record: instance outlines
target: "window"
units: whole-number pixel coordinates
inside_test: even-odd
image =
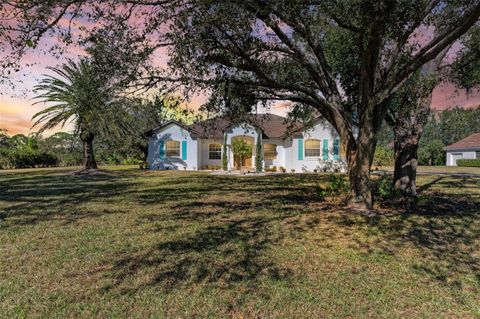
[[[169,157],[179,157],[180,155],[180,142],[178,141],[167,141],[166,144],[166,156]]]
[[[217,160],[221,159],[221,155],[222,151],[221,148],[221,144],[210,144],[209,147],[209,159],[212,160]]]
[[[320,140],[312,139],[308,140],[305,140],[305,157],[320,157],[321,151],[321,145]]]
[[[264,144],[264,160],[275,160],[277,155],[276,146],[275,144]]]

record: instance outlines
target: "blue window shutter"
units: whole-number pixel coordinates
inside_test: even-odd
[[[165,145],[164,141],[159,141],[159,156],[160,160],[164,160],[165,158]]]
[[[328,160],[328,141],[329,140],[325,139],[323,141],[323,160]]]
[[[336,161],[340,160],[339,159],[339,139],[334,139],[333,144],[333,159]]]
[[[183,160],[187,160],[187,141],[182,141],[181,158]]]
[[[298,139],[298,160],[303,160],[304,154],[304,142],[303,138],[299,138],[301,139]]]

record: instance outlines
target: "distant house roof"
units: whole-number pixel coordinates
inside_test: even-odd
[[[480,133],[475,133],[457,142],[452,144],[445,147],[444,146],[444,150],[449,151],[447,150],[466,149],[480,149]]]
[[[146,132],[146,134],[150,134],[170,124],[176,124],[192,133],[192,136],[202,138],[223,138],[224,132],[237,125],[248,124],[261,130],[263,134],[266,138],[284,138],[304,127],[304,125],[298,122],[290,122],[284,117],[273,114],[268,113],[264,114],[250,114],[242,121],[234,121],[226,116],[219,116],[189,125],[184,125],[174,121],[170,121]]]

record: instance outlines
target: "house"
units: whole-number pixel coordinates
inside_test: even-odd
[[[341,142],[335,129],[327,121],[320,119],[316,120],[312,125],[307,126],[300,123],[288,123],[286,118],[272,114],[249,114],[242,123],[237,123],[224,116],[220,116],[190,125],[184,125],[175,121],[169,121],[145,133],[149,136],[147,161],[151,169],[183,169],[188,170],[221,169],[222,165],[223,149],[223,144],[227,143],[226,151],[228,170],[234,170],[242,168],[251,171],[255,170],[256,145],[259,133],[262,146],[264,168],[284,168],[288,171],[345,170],[345,154],[341,150]],[[241,160],[235,155],[231,146],[234,139],[241,139],[252,146],[252,155]]]
[[[456,166],[459,159],[480,159],[480,133],[475,133],[457,142],[447,146],[443,148],[446,152],[446,166]]]

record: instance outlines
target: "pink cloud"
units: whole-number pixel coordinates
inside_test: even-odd
[[[460,90],[456,89],[454,85],[450,83],[446,83],[441,85],[440,85],[434,90],[432,98],[432,103],[431,105],[432,109],[439,110],[457,106],[460,107],[475,107],[480,106],[480,92],[477,91],[470,94],[466,94],[465,90]]]
[[[67,46],[54,37],[49,37],[42,40],[39,44],[39,50],[29,51],[22,59],[23,68],[15,76],[19,81],[16,90],[28,92],[24,98],[11,99],[4,96],[13,94],[10,88],[0,86],[0,127],[7,127],[13,132],[28,133],[31,126],[30,117],[42,107],[32,108],[30,99],[32,95],[30,91],[43,74],[48,72],[47,67],[60,64],[68,57],[74,58],[85,53],[81,47],[73,45]],[[456,91],[452,84],[444,84],[435,89],[432,101],[432,109],[443,109],[454,106],[469,107],[480,105],[480,93],[468,95],[463,91]],[[61,19],[59,26],[63,28],[72,27],[71,32],[75,39],[82,36],[92,28],[100,26],[99,22],[86,21],[85,19],[75,20],[70,25],[70,18]],[[166,67],[168,60],[168,48],[157,49],[153,64],[158,67]],[[290,102],[274,103],[268,111],[282,115],[286,115]],[[432,38],[432,30],[419,30],[413,41],[424,43]],[[197,94],[188,102],[188,106],[197,110],[201,104],[205,102],[206,94]],[[55,56],[48,53],[52,46],[58,46],[66,52],[62,55]],[[258,36],[264,36],[273,32],[264,25],[258,25]],[[143,20],[139,15],[132,15],[131,23],[141,28]],[[453,55],[458,49],[458,45],[451,49]],[[167,28],[166,24],[161,28]],[[157,35],[153,34],[152,39]]]

